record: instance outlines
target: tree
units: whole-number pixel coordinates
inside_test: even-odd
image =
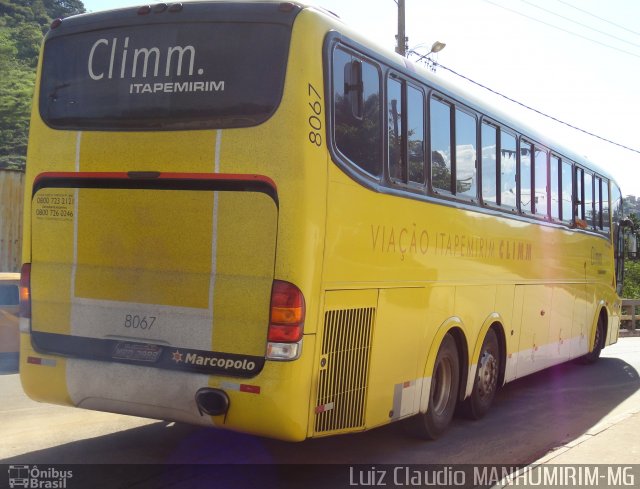
[[[640,298],[640,262],[627,259],[625,262],[625,268],[624,283],[622,295],[624,298],[631,299],[636,299]]]
[[[625,229],[625,247],[627,251],[625,255],[625,270],[623,292],[623,298],[634,299],[640,298],[640,264],[637,253],[631,254],[629,235],[634,235],[636,244],[640,244],[640,219],[635,211],[640,203],[635,196],[627,196],[624,200],[624,212],[631,222],[630,226]]]
[[[80,0],[0,0],[0,168],[22,169],[25,165],[28,130],[38,56],[43,34],[47,30],[52,19],[84,12],[84,6]]]
[[[10,30],[6,28],[0,28],[0,73],[4,73],[0,80],[0,168],[23,168],[25,163],[30,106],[35,76],[35,69],[28,64],[18,59],[18,49],[13,41]]]
[[[83,3],[79,0],[43,0],[47,13],[52,19],[58,18],[62,18],[86,12]]]

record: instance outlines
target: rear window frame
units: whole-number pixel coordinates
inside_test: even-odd
[[[129,8],[100,13],[75,16],[64,20],[60,26],[47,33],[42,52],[42,64],[39,74],[38,107],[40,118],[51,129],[131,132],[136,131],[164,131],[231,128],[257,126],[267,121],[275,114],[282,102],[291,46],[292,28],[296,16],[302,9],[298,5],[290,11],[285,12],[278,9],[278,4],[220,4],[204,3],[185,5],[179,16],[169,18],[165,15],[142,18],[137,14],[137,8]],[[210,110],[204,114],[171,111],[171,94],[162,101],[162,110],[167,112],[160,118],[155,114],[138,117],[128,117],[121,112],[109,114],[99,109],[93,111],[93,115],[77,117],[64,111],[56,114],[49,110],[47,98],[55,87],[56,79],[47,84],[43,76],[48,63],[55,63],[48,48],[52,47],[52,41],[71,35],[93,35],[97,38],[106,37],[114,29],[134,29],[138,27],[154,27],[160,32],[169,25],[177,29],[186,28],[193,24],[214,24],[260,24],[287,29],[279,34],[283,49],[274,58],[278,59],[282,69],[274,78],[274,92],[267,97],[268,103],[262,105],[267,109],[241,114],[225,113],[224,109],[243,106],[233,103]],[[170,83],[201,80],[188,80],[171,77],[149,78],[151,84],[159,81]],[[81,68],[77,67],[74,72],[67,73],[70,79],[83,73]],[[195,97],[189,107],[195,110],[198,106]],[[115,94],[121,88],[113,84]],[[126,82],[137,83],[141,82],[126,79]],[[57,83],[65,83],[64,78]],[[182,106],[178,100],[176,107]],[[150,104],[148,110],[154,109]],[[249,78],[261,79],[257,76]]]

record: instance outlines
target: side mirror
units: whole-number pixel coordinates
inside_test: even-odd
[[[345,65],[344,70],[344,95],[348,98],[353,116],[359,120],[363,120],[364,106],[364,91],[362,75],[362,62],[358,60],[353,60]]]

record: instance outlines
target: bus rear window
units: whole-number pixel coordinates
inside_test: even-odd
[[[173,129],[239,127],[255,125],[265,121],[275,111],[282,95],[291,31],[289,26],[279,24],[201,22],[120,27],[50,38],[45,44],[39,105],[41,116],[53,128],[110,130]]]

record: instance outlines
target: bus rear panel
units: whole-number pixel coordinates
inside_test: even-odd
[[[22,380],[26,392],[35,399],[93,409],[235,429],[291,440],[306,438],[313,343],[313,325],[305,322],[305,298],[313,284],[290,259],[315,253],[315,248],[300,246],[286,222],[298,222],[306,207],[291,204],[301,199],[288,180],[318,179],[317,175],[305,175],[302,163],[289,155],[302,153],[286,139],[295,132],[286,118],[299,103],[283,96],[295,21],[302,8],[288,4],[197,4],[150,15],[136,8],[74,17],[63,21],[49,32],[44,43],[29,148],[27,204],[29,211],[22,288],[31,297],[23,307]],[[311,76],[322,92],[321,59],[317,56],[314,63],[303,62],[297,70],[307,83]],[[277,265],[286,256],[287,267]]]

